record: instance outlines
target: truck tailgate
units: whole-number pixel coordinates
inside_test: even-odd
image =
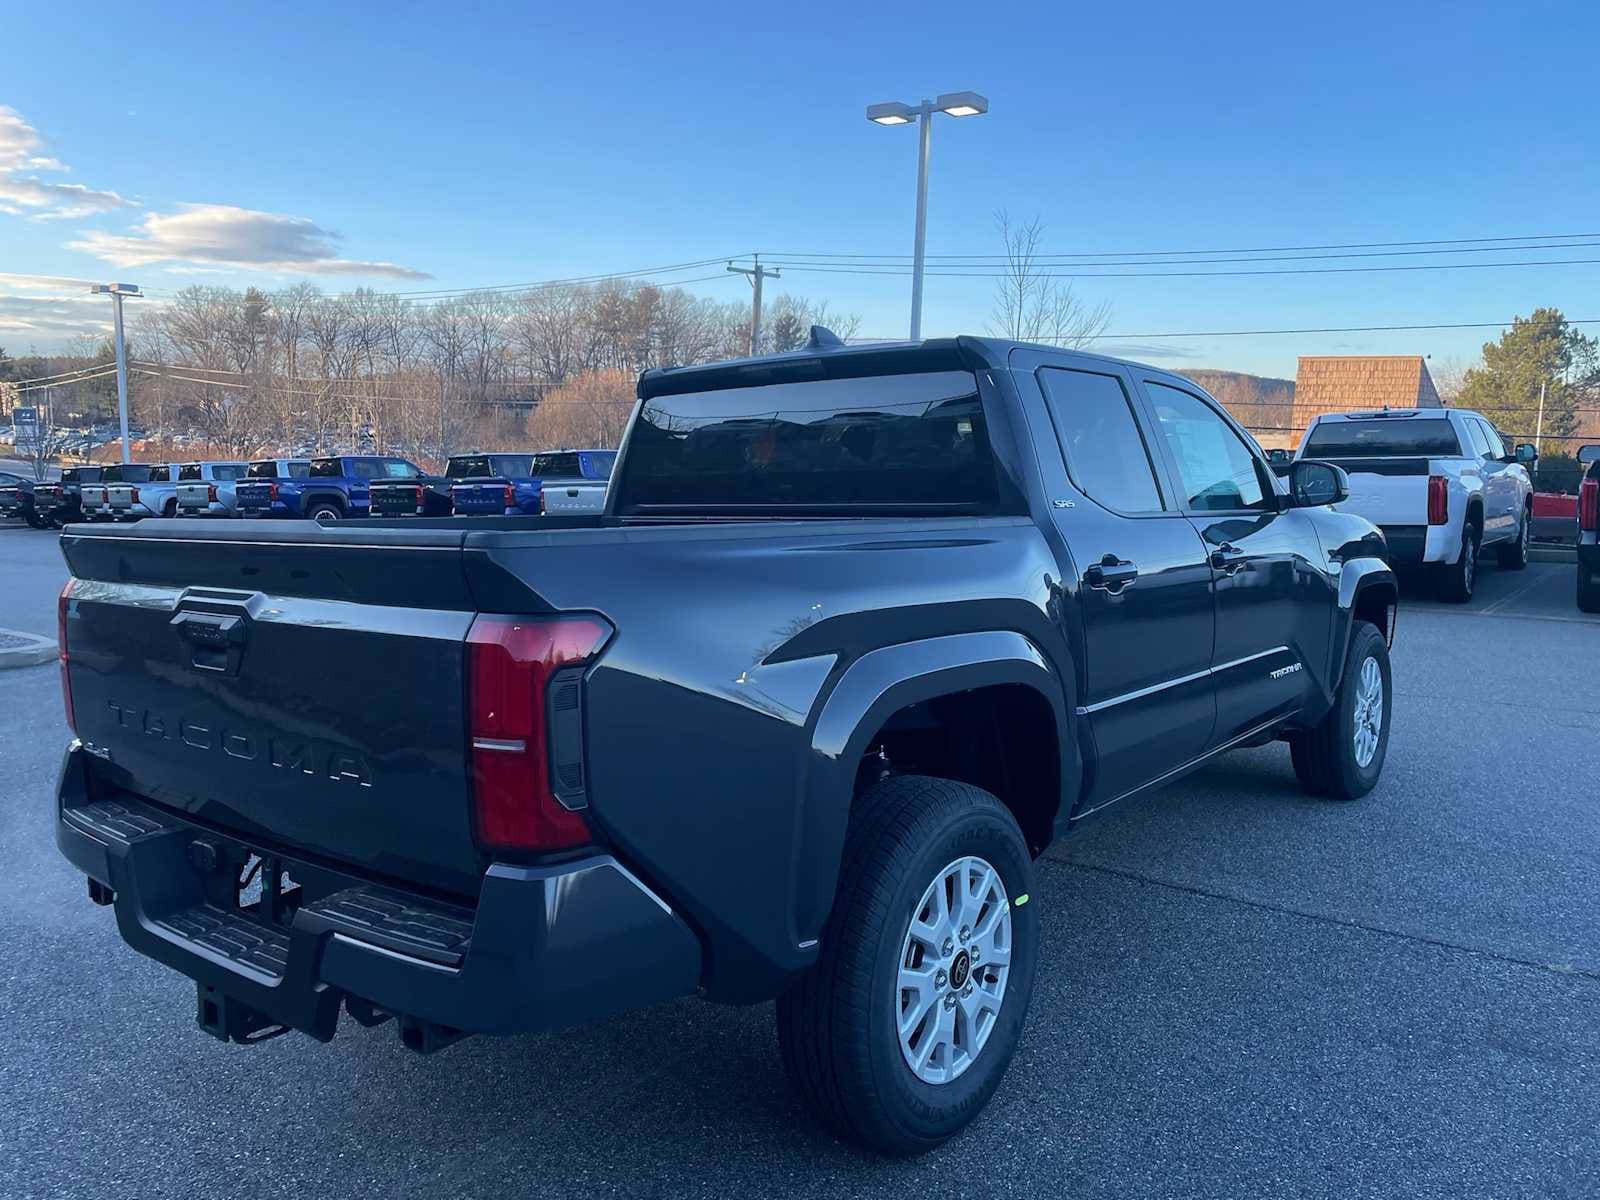
[[[1363,517],[1380,526],[1422,525],[1427,523],[1427,497],[1429,460],[1425,458],[1374,458],[1370,459],[1326,459],[1345,469],[1349,477],[1350,497],[1334,507]]]
[[[113,510],[128,510],[132,505],[139,485],[129,484],[112,484],[105,487],[107,501]]]
[[[405,878],[464,895],[474,890],[480,863],[471,828],[463,688],[464,640],[476,609],[463,573],[459,534],[421,533],[404,547],[361,545],[359,530],[342,537],[234,537],[184,532],[185,521],[164,537],[65,536],[61,545],[74,576],[63,616],[76,729],[114,784],[241,838],[349,863],[375,875]],[[393,585],[397,558],[409,566],[405,588]]]
[[[212,484],[207,482],[189,482],[179,484],[175,490],[176,501],[179,507],[206,509],[213,498]]]

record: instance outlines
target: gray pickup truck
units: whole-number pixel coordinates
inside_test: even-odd
[[[1396,588],[1373,525],[1327,507],[1346,496],[1340,469],[1300,460],[1279,483],[1255,443],[1195,384],[1157,369],[1083,354],[971,337],[848,349],[819,329],[799,352],[645,374],[602,515],[216,524],[189,520],[69,530],[60,540],[72,576],[60,599],[61,660],[73,740],[60,775],[57,840],[132,947],[196,981],[198,1025],[215,1037],[248,1043],[290,1029],[331,1040],[343,1014],[364,1026],[392,1020],[405,1046],[431,1052],[465,1035],[547,1030],[682,996],[775,1005],[783,1060],[799,1091],[832,1129],[888,1154],[926,1150],[972,1121],[999,1085],[1023,1031],[1046,919],[1070,937],[1070,914],[1042,912],[1033,860],[1081,822],[1234,748],[1280,740],[1308,792],[1350,801],[1376,785],[1388,746]]]

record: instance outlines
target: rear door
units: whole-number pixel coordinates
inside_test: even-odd
[[[1212,745],[1226,743],[1300,707],[1313,674],[1304,668],[1325,663],[1335,598],[1320,563],[1320,542],[1312,520],[1303,509],[1281,508],[1272,471],[1247,437],[1207,398],[1172,379],[1143,375],[1141,380],[1157,434],[1155,438],[1177,492],[1178,504],[1205,545],[1214,583],[1216,630],[1210,667],[1216,694],[1217,716]]]
[[[1104,804],[1187,763],[1204,751],[1214,725],[1215,705],[1209,673],[1214,623],[1210,570],[1202,541],[1166,490],[1138,414],[1131,377],[1115,366],[1095,360],[1091,370],[1040,364],[1033,370],[1051,425],[1034,436],[1046,485],[1053,496],[1051,514],[1073,562],[1074,577],[1062,581],[1064,598],[1076,601],[1083,633],[1078,653],[1081,674],[1079,714],[1087,720],[1094,741],[1096,769],[1084,802],[1084,811]]]

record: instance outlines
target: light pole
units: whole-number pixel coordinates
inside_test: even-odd
[[[110,294],[113,302],[114,340],[121,446],[121,461],[125,464],[130,462],[124,327],[122,302],[125,297],[140,297],[142,293],[138,285],[115,283],[95,285],[91,288],[91,294]]]
[[[981,115],[989,110],[987,98],[976,92],[964,91],[939,95],[936,100],[913,106],[896,101],[869,105],[866,110],[867,119],[883,126],[909,125],[914,119],[920,120],[919,153],[910,327],[910,340],[920,340],[925,244],[928,170],[932,116],[939,111],[954,117]]]

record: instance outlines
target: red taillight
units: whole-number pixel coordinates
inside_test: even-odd
[[[208,484],[208,503],[216,503],[218,498],[217,488],[215,484]]]
[[[503,486],[503,507],[508,509],[516,506],[514,486],[508,485]]]
[[[1433,475],[1428,478],[1427,505],[1427,519],[1429,525],[1445,525],[1448,520],[1448,500],[1447,481],[1444,476]]]
[[[137,505],[140,501],[140,495],[138,487],[130,487],[130,502]]]
[[[268,497],[269,503],[278,500],[279,488],[277,482],[272,482],[268,484]]]
[[[1600,479],[1589,478],[1582,481],[1579,491],[1578,504],[1578,523],[1580,531],[1589,532],[1600,532]]]
[[[556,850],[586,843],[592,836],[579,810],[587,804],[583,778],[579,671],[566,671],[591,659],[611,636],[612,628],[599,617],[525,618],[480,614],[467,634],[468,728],[477,834],[486,847],[539,851]]]
[[[60,592],[58,600],[58,658],[65,717],[69,726],[76,733],[75,715],[68,667],[69,661],[67,631],[68,612],[75,581],[70,577]]]

